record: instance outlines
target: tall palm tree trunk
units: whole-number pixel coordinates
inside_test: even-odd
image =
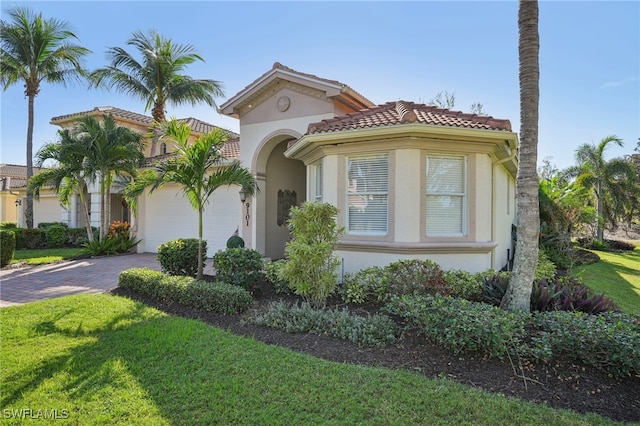
[[[91,226],[91,221],[87,204],[86,199],[84,194],[85,188],[80,188],[79,193],[79,197],[81,205],[85,223],[85,227],[87,231],[87,237],[89,242],[92,242],[94,239],[93,234],[93,230]]]
[[[199,239],[198,248],[198,254],[197,277],[198,281],[203,279],[203,271],[204,267],[203,256],[203,209],[201,206],[198,210],[198,221],[199,219],[198,228],[198,235]]]
[[[33,175],[33,139],[34,117],[34,106],[35,94],[28,93],[28,118],[27,141],[26,153],[27,183]],[[27,187],[26,205],[24,213],[26,221],[26,228],[34,228],[33,197],[33,191]]]
[[[537,158],[539,93],[539,59],[538,4],[537,0],[520,0],[518,21],[519,33],[519,76],[520,92],[521,132],[519,165],[516,182],[517,204],[517,240],[513,270],[507,291],[501,302],[501,307],[508,310],[530,311],[530,297],[538,259],[539,225],[538,179],[536,170]]]

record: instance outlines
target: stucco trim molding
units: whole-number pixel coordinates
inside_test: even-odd
[[[441,254],[450,254],[471,253],[476,254],[489,253],[499,244],[495,241],[481,242],[448,242],[426,243],[408,243],[360,241],[341,241],[336,246],[336,250],[381,253],[410,254],[430,254],[434,253]]]

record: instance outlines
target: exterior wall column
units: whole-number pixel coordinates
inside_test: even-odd
[[[389,187],[389,203],[394,209],[396,221],[388,225],[394,226],[395,242],[419,242],[421,237],[420,226],[422,215],[422,201],[424,197],[422,193],[422,172],[421,161],[422,157],[419,149],[398,149],[395,153],[395,172],[392,165],[390,172],[395,174],[395,180],[390,180],[396,187]]]

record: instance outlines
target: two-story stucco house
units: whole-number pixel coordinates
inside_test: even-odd
[[[274,66],[220,106],[218,112],[239,119],[239,136],[230,132],[225,152],[226,157],[239,159],[256,177],[260,191],[256,196],[240,201],[238,187],[220,188],[205,213],[204,238],[208,240],[209,256],[224,247],[228,237],[238,228],[247,245],[274,259],[281,258],[290,236],[286,224],[289,208],[305,201],[323,201],[336,205],[340,212],[338,221],[346,231],[335,252],[342,258],[344,272],[352,272],[367,266],[382,265],[401,258],[432,259],[446,269],[455,268],[476,271],[505,266],[512,248],[511,231],[515,215],[515,182],[518,140],[508,120],[453,111],[406,101],[399,101],[376,105],[345,84],[296,71],[275,62]],[[166,187],[138,199],[139,211],[132,221],[142,242],[138,251],[155,252],[158,245],[172,239],[197,236],[197,215],[175,187]],[[112,113],[119,123],[146,132],[152,118],[114,108],[103,108],[83,113],[99,114]],[[214,126],[188,118],[196,135],[211,130]],[[71,125],[75,114],[53,118],[52,123],[63,127]],[[171,155],[172,147],[164,145],[160,147],[161,156]],[[99,207],[96,198],[91,210]]]

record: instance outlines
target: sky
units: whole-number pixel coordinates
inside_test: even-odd
[[[108,65],[106,52],[109,47],[125,47],[133,32],[154,29],[177,44],[192,44],[206,62],[192,64],[185,73],[194,78],[211,78],[222,82],[226,96],[215,100],[220,106],[278,62],[295,70],[346,84],[377,104],[399,100],[427,103],[443,90],[455,94],[455,110],[469,111],[474,102],[482,103],[485,114],[511,121],[514,132],[519,132],[518,37],[516,1],[413,1],[297,2],[147,1],[1,1],[1,17],[7,19],[6,11],[15,5],[26,6],[46,17],[66,21],[81,45],[93,51],[84,61],[85,68],[94,69]],[[624,141],[624,148],[613,147],[604,154],[608,159],[633,153],[640,134],[640,1],[564,1],[540,0],[540,105],[538,163],[549,157],[552,164],[561,169],[573,165],[576,147],[587,142],[595,144],[608,135],[616,135]],[[34,153],[45,143],[56,141],[57,126],[50,124],[51,118],[108,105],[149,115],[142,101],[114,91],[88,88],[82,85],[56,86],[44,83],[35,101]],[[26,164],[27,100],[19,83],[1,93],[0,163]],[[217,113],[216,109],[205,105],[167,106],[167,116],[180,118],[193,117],[238,132],[238,121]]]

